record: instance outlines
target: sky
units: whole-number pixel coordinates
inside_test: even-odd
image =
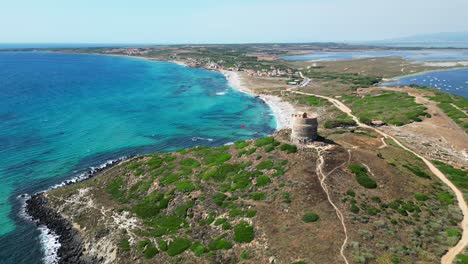
[[[468,31],[468,0],[268,0],[112,0],[0,0],[0,43],[131,43],[164,44],[191,43],[249,43],[336,41],[363,41],[389,39],[419,34],[442,32]]]

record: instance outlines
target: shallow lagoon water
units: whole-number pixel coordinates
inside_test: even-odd
[[[301,55],[284,56],[283,59],[288,60],[312,60],[316,61],[339,60],[367,58],[382,57],[397,56],[402,57],[408,60],[419,61],[459,61],[468,60],[468,49],[464,49],[460,50],[420,50],[378,51],[359,51],[337,52],[317,52]]]
[[[38,52],[0,52],[0,187],[0,260],[4,263],[38,263],[44,256],[40,241],[39,230],[31,223],[20,216],[21,202],[18,195],[40,191],[104,162],[125,155],[171,150],[197,145],[220,145],[237,140],[263,136],[273,132],[276,124],[270,109],[260,100],[232,89],[221,73],[200,69],[196,69],[165,62],[158,62],[126,57]],[[23,254],[26,247],[29,254]]]
[[[436,71],[425,72],[423,73],[395,78],[395,80],[383,83],[383,85],[388,86],[408,85],[412,84],[416,84],[422,86],[426,86],[435,88],[440,90],[446,92],[462,96],[468,99],[468,68],[462,68],[460,69],[456,69]]]

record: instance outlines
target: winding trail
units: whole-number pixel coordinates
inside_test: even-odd
[[[459,253],[463,253],[464,249],[468,246],[468,208],[464,198],[463,194],[441,171],[428,160],[424,157],[418,154],[404,145],[394,137],[374,127],[369,126],[360,122],[356,116],[352,114],[352,110],[340,101],[336,99],[329,97],[311,93],[296,91],[290,88],[285,91],[292,93],[317,97],[328,100],[341,111],[345,113],[353,119],[358,126],[373,130],[385,138],[392,139],[397,145],[421,159],[426,164],[430,171],[449,187],[456,195],[458,205],[461,210],[463,215],[463,219],[460,225],[463,231],[461,238],[457,244],[449,249],[446,254],[442,257],[441,262],[443,264],[452,264],[454,260]]]
[[[457,109],[463,113],[468,116],[468,113],[456,105],[452,103],[450,105]]]
[[[307,147],[313,148],[317,151],[319,159],[316,167],[316,171],[320,181],[321,186],[326,195],[329,202],[335,210],[337,216],[340,221],[344,231],[345,238],[340,249],[340,254],[346,264],[349,264],[344,252],[347,244],[348,238],[348,234],[347,229],[345,223],[345,219],[342,213],[332,200],[327,186],[325,182],[326,178],[332,173],[336,170],[344,166],[350,162],[351,158],[351,152],[352,151],[348,150],[349,157],[347,161],[340,165],[336,167],[326,174],[323,172],[323,168],[325,160],[322,153],[331,147],[321,147],[310,145]]]

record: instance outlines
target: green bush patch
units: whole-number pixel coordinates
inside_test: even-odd
[[[273,137],[266,137],[262,138],[258,138],[255,142],[255,146],[258,147],[264,146],[266,145],[273,144],[275,141]]]
[[[195,168],[200,166],[200,163],[196,160],[192,158],[185,158],[180,161],[180,165],[185,166],[187,166],[191,168]]]
[[[265,193],[261,192],[254,192],[256,193],[251,193],[250,196],[250,198],[257,201],[261,200],[265,200],[266,198],[266,197]]]
[[[315,222],[319,220],[319,215],[315,213],[311,212],[307,212],[303,215],[302,220],[303,222],[308,223]]]
[[[419,193],[415,193],[414,196],[416,200],[421,201],[426,201],[430,198],[427,195]]]
[[[297,146],[288,144],[286,143],[285,143],[280,146],[280,150],[285,152],[289,154],[292,153],[296,153],[297,151]]]
[[[420,167],[408,164],[404,164],[403,167],[409,170],[414,174],[419,177],[429,179],[431,178],[429,174],[422,170]]]
[[[251,242],[254,238],[254,228],[246,222],[242,221],[234,227],[234,241],[241,243],[247,243]]]
[[[265,160],[261,162],[255,167],[259,170],[267,170],[272,169],[274,164],[273,161],[269,160]]]
[[[377,185],[375,181],[371,178],[368,175],[367,169],[363,166],[359,164],[350,164],[348,168],[355,174],[357,182],[362,186],[369,189],[373,189],[377,188]]]
[[[191,192],[196,189],[196,188],[193,183],[189,180],[182,180],[180,181],[175,183],[175,185],[176,189],[182,192],[187,192],[187,193]]]
[[[260,176],[256,178],[256,183],[258,187],[262,187],[268,185],[271,181],[269,177],[264,175]]]
[[[199,257],[204,253],[206,252],[206,249],[204,245],[197,241],[198,242],[194,242],[191,246],[190,249],[195,255],[195,256]]]
[[[223,238],[224,237],[220,237],[211,240],[208,245],[208,248],[213,251],[220,250],[226,250],[232,248],[232,243],[231,243]]]
[[[170,256],[175,256],[183,252],[187,249],[190,248],[191,244],[190,240],[189,240],[185,238],[177,237],[168,245],[167,254]]]
[[[441,192],[436,195],[436,196],[438,200],[447,205],[450,205],[454,203],[454,197],[451,193],[447,192]]]
[[[145,258],[150,259],[154,257],[155,255],[159,253],[159,251],[150,243],[149,242],[146,246],[146,250],[145,248],[144,253]]]
[[[118,248],[124,251],[129,251],[130,249],[130,244],[128,240],[129,239],[121,239],[117,244]]]

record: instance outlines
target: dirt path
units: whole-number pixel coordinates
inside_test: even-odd
[[[341,165],[336,167],[326,174],[323,172],[323,168],[325,161],[323,156],[323,152],[330,148],[330,146],[323,147],[319,147],[311,145],[307,147],[313,148],[317,151],[319,159],[316,167],[316,171],[320,181],[321,186],[326,195],[329,202],[335,210],[337,216],[341,223],[344,232],[345,238],[342,245],[340,249],[340,254],[346,264],[350,264],[349,263],[344,253],[347,244],[348,238],[347,228],[346,227],[343,214],[342,213],[332,200],[327,186],[325,182],[326,178],[332,173],[343,166],[350,162],[351,158],[351,153],[348,149],[349,157],[347,161]]]
[[[351,109],[338,100],[333,98],[316,94],[297,91],[290,89],[286,90],[292,93],[319,97],[327,100],[337,107],[338,109],[347,114],[358,124],[358,126],[374,130],[385,138],[392,139],[397,144],[404,149],[420,158],[428,167],[432,173],[438,177],[443,182],[455,193],[457,199],[458,205],[461,210],[463,215],[463,219],[461,223],[461,227],[463,231],[461,239],[454,247],[450,248],[446,254],[442,257],[441,262],[443,264],[452,264],[457,254],[462,253],[468,244],[468,208],[464,198],[463,194],[444,174],[427,159],[408,148],[395,138],[376,128],[367,125],[360,122],[358,118],[354,115],[352,113]]]
[[[468,116],[468,113],[456,105],[452,103],[450,105],[462,112],[466,115]]]

